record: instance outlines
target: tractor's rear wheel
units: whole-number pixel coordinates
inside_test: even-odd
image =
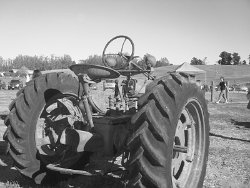
[[[21,90],[17,93],[17,98],[9,105],[10,112],[4,123],[8,126],[6,134],[6,139],[10,144],[10,148],[9,152],[15,163],[16,168],[24,175],[34,179],[37,183],[41,183],[47,172],[46,165],[52,163],[62,165],[65,167],[70,167],[76,164],[83,155],[84,152],[78,153],[71,153],[70,149],[56,141],[58,141],[60,133],[55,134],[55,132],[60,132],[67,126],[68,126],[74,129],[84,129],[84,120],[83,115],[79,107],[79,96],[82,92],[82,88],[77,79],[68,74],[62,73],[50,73],[37,78],[28,83],[26,87]]]
[[[184,74],[171,74],[158,80],[150,85],[151,89],[146,92],[138,101],[139,109],[137,113],[132,117],[131,124],[132,133],[128,140],[127,144],[130,150],[130,157],[127,164],[129,172],[129,187],[170,188],[195,188],[202,187],[205,176],[209,145],[209,124],[207,107],[204,94],[190,77]]]

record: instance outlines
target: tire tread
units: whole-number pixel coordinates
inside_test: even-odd
[[[192,87],[197,97],[205,104],[205,100],[192,78],[186,74],[172,73],[162,78],[155,80],[155,82],[150,84],[150,89],[145,90],[147,91],[138,101],[139,111],[131,118],[131,135],[128,139],[127,145],[130,150],[130,158],[127,165],[129,170],[129,187],[135,187],[144,188],[142,187],[168,188],[172,187],[171,183],[173,179],[167,179],[167,173],[171,173],[171,167],[167,159],[172,159],[171,152],[168,151],[173,147],[173,138],[175,127],[177,124],[178,119],[177,118],[179,111],[186,99],[185,92]],[[207,116],[207,112],[205,109],[205,116]]]

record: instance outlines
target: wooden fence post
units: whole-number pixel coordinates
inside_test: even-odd
[[[211,102],[213,102],[214,96],[214,81],[211,81],[211,87],[210,85],[211,95]]]
[[[226,81],[226,87],[227,85],[226,92],[226,98],[229,102],[229,81]]]

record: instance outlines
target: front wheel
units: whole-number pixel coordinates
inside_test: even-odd
[[[153,87],[138,100],[139,110],[132,118],[132,132],[127,144],[130,150],[130,157],[128,162],[129,178],[129,186],[133,187],[176,188],[197,188],[202,187],[205,176],[209,145],[209,127],[208,112],[204,94],[192,80],[191,81],[188,75],[180,74],[171,74],[163,78],[157,80],[150,86]]]

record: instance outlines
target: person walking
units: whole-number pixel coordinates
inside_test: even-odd
[[[224,79],[224,77],[222,77],[221,76],[219,85],[220,91],[219,98],[217,102],[215,103],[219,103],[221,100],[223,96],[224,99],[226,104],[227,102],[228,104],[228,100],[226,95],[226,91],[228,88]]]

